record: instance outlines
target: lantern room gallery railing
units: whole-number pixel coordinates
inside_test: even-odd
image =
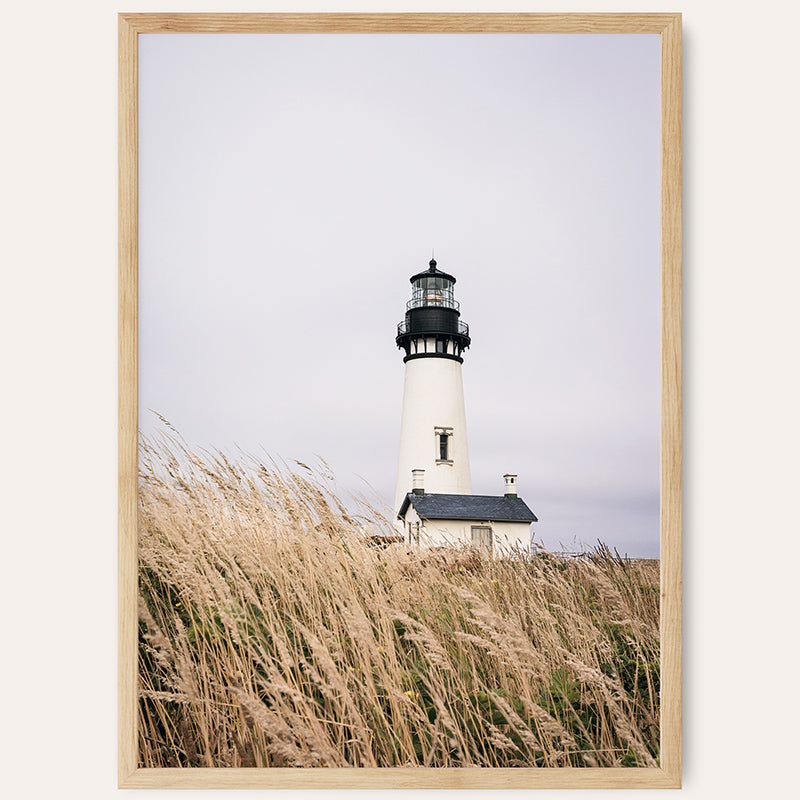
[[[404,320],[399,323],[397,327],[397,336],[401,336],[412,332],[409,323]],[[457,333],[462,336],[469,337],[469,324],[458,320],[457,325]],[[414,334],[419,334],[420,336],[431,335],[447,335],[447,332],[443,331],[440,329],[433,331],[413,331]]]
[[[422,296],[417,296],[408,301],[406,305],[406,310],[422,307],[429,307],[450,308],[459,311],[460,307],[459,302],[439,292],[428,291]]]

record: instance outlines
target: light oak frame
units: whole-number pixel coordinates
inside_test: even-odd
[[[681,14],[223,14],[119,14],[119,424],[118,681],[118,780],[120,788],[473,788],[680,788],[681,778],[681,212]],[[385,768],[379,769],[274,769],[196,768],[150,769],[137,767],[137,474],[138,410],[137,406],[138,130],[138,35],[142,33],[653,33],[661,36],[661,172],[662,354],[661,377],[661,764],[660,768],[619,769],[606,768],[430,769]]]

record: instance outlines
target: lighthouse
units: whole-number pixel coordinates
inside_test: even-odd
[[[424,470],[428,491],[452,494],[471,494],[471,485],[462,376],[463,353],[470,345],[469,326],[460,319],[459,303],[454,298],[455,277],[438,269],[436,261],[432,259],[427,270],[411,276],[412,292],[406,307],[405,317],[397,327],[396,343],[404,352],[405,372],[397,482],[394,509],[398,512],[406,495],[412,488],[412,470]]]
[[[454,296],[455,277],[438,269],[437,261],[432,259],[427,270],[411,275],[412,293],[403,319],[397,326],[396,344],[404,353],[405,372],[397,480],[394,509],[405,539],[412,545],[468,544],[500,549],[504,546],[529,547],[530,524],[537,519],[517,493],[516,474],[506,473],[504,495],[472,495],[462,374],[464,352],[471,344],[469,326],[461,320],[460,307]]]

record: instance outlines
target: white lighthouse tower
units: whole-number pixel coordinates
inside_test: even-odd
[[[459,304],[454,298],[453,287],[456,281],[454,277],[437,269],[437,262],[431,259],[428,270],[411,276],[412,298],[407,304],[405,318],[398,326],[396,342],[405,352],[405,374],[397,483],[394,509],[398,512],[407,494],[413,490],[412,470],[424,470],[425,491],[434,493],[468,495],[472,492],[468,452],[465,409],[461,368],[464,350],[470,346],[469,328],[460,318]]]
[[[405,351],[405,375],[397,482],[394,509],[403,538],[411,546],[467,545],[501,551],[513,548],[528,550],[531,540],[530,525],[538,519],[517,493],[517,474],[506,473],[504,495],[472,495],[462,375],[463,353],[471,344],[468,325],[460,320],[460,308],[453,295],[454,277],[437,269],[436,260],[430,260],[429,269],[411,276],[412,296],[406,307],[405,319],[398,325],[396,344]]]

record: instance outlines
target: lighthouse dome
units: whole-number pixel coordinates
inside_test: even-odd
[[[436,260],[432,258],[429,264],[429,269],[411,276],[410,281],[412,284],[419,279],[432,277],[444,279],[454,284],[457,278],[438,269]]]

